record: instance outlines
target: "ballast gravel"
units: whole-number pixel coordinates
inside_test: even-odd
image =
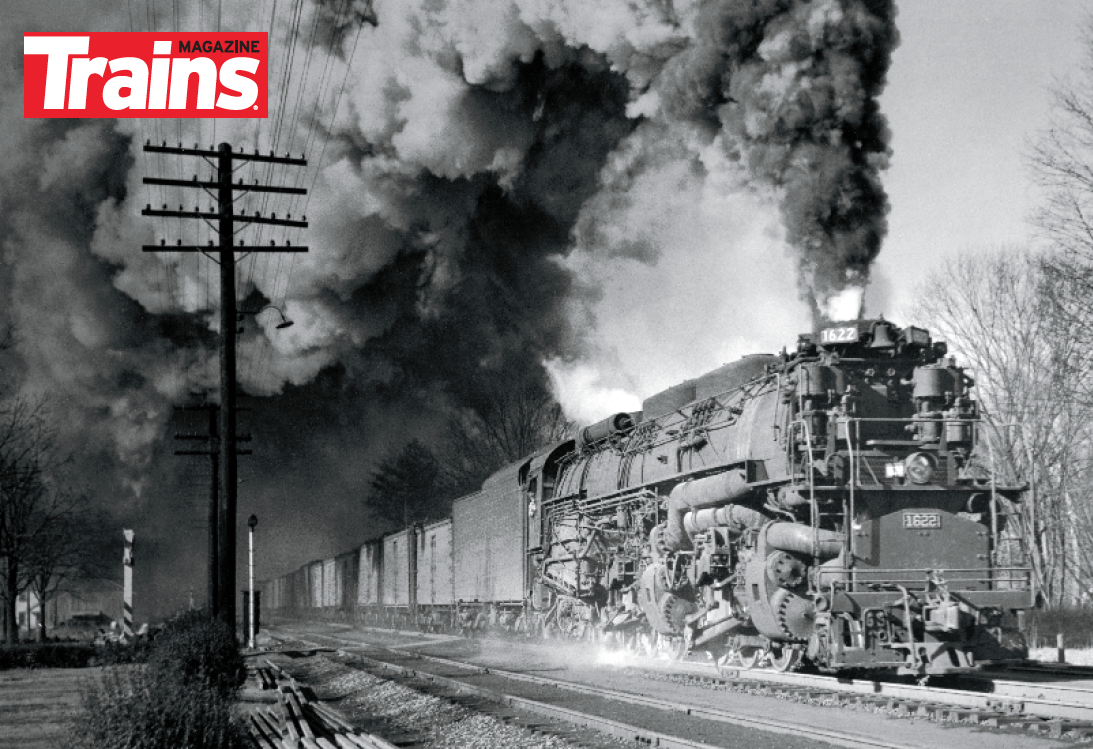
[[[314,692],[316,696],[337,710],[350,722],[360,730],[380,736],[395,743],[435,749],[565,749],[578,745],[555,736],[535,732],[500,720],[439,697],[419,692],[409,687],[351,667],[337,658],[315,655],[296,659],[283,656],[271,658]]]

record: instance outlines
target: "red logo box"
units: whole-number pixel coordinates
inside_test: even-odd
[[[268,118],[268,33],[195,33],[121,32],[117,33],[24,33],[24,118],[104,117],[113,118]]]

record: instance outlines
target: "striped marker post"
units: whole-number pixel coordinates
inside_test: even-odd
[[[123,532],[125,540],[123,563],[124,586],[123,591],[123,636],[130,639],[133,635],[132,577],[133,569],[133,556],[132,552],[134,537],[134,531],[126,528]]]

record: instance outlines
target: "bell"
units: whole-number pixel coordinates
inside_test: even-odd
[[[870,348],[891,348],[896,345],[890,334],[891,329],[890,325],[884,322],[879,322],[873,325],[873,335],[872,340],[869,345]]]

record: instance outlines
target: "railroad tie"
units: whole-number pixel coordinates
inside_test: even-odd
[[[285,737],[297,743],[303,736],[302,730],[294,716],[290,701],[282,693],[280,696],[280,703],[282,715],[282,720],[285,727]]]
[[[1062,719],[1055,718],[1051,719],[1048,719],[1040,723],[1032,724],[1026,727],[1028,731],[1037,732],[1042,732],[1051,733],[1054,731],[1061,733],[1061,726],[1066,722]]]
[[[258,710],[254,715],[255,719],[261,722],[264,726],[267,733],[272,736],[279,739],[284,736],[284,729],[282,724],[275,713],[270,709]]]
[[[263,690],[269,690],[276,689],[277,685],[274,673],[270,668],[262,668],[258,671],[263,682]]]
[[[941,720],[945,711],[950,708],[950,705],[943,703],[924,702],[918,705],[915,711],[915,716],[935,720]]]
[[[1083,731],[1088,731],[1093,728],[1093,721],[1084,721],[1061,720],[1057,721],[1053,721],[1049,727],[1049,735],[1054,738],[1060,738],[1067,734]]]
[[[980,708],[966,708],[956,707],[945,710],[944,719],[953,722],[967,722],[971,724],[980,724],[989,718],[1002,716],[1006,713]]]
[[[1028,728],[1035,724],[1045,723],[1045,719],[1035,718],[1025,715],[1001,715],[1001,716],[989,718],[981,724],[990,727],[1003,727],[1007,726],[1011,727]]]
[[[919,704],[917,701],[893,698],[888,698],[885,703],[885,708],[898,714],[908,714],[917,708]]]
[[[868,707],[883,707],[889,710],[891,700],[885,696],[862,695],[854,695],[852,705],[857,709],[864,709]]]

